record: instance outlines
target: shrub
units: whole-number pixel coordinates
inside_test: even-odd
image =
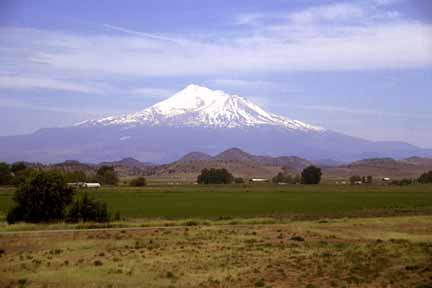
[[[201,172],[201,173],[197,178],[197,182],[200,184],[229,184],[233,182],[234,178],[232,174],[228,172],[225,168],[219,169],[214,168],[208,169],[204,168]]]
[[[132,179],[130,182],[130,186],[140,187],[148,185],[147,184],[147,182],[145,177],[137,177],[139,178]]]
[[[13,197],[15,205],[9,212],[7,216],[7,222],[12,224],[18,221],[25,221],[34,223],[41,222],[45,222],[64,219],[66,206],[72,202],[74,191],[71,187],[68,187],[62,175],[52,172],[33,172],[21,183],[20,183]]]
[[[424,184],[428,183],[432,183],[432,170],[423,174],[419,177],[418,182]]]
[[[320,183],[322,174],[321,169],[312,165],[303,170],[302,173],[302,183],[305,184],[318,184]]]
[[[237,178],[234,178],[234,182],[237,184],[241,184],[245,183],[243,178],[239,177],[235,177]]]
[[[109,215],[106,203],[100,202],[93,199],[89,197],[86,191],[82,196],[78,197],[72,204],[67,214],[66,221],[71,223],[84,222],[90,222],[88,221],[97,222],[109,222]]]

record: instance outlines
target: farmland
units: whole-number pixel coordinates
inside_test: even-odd
[[[114,212],[119,211],[122,216],[128,218],[164,218],[168,219],[195,218],[244,217],[290,216],[305,217],[325,217],[381,215],[381,214],[422,213],[432,211],[432,185],[388,186],[311,185],[273,185],[269,184],[241,185],[177,185],[155,184],[145,187],[136,188],[128,187],[107,187],[97,190],[88,190],[92,196],[106,202],[110,210]],[[0,189],[0,210],[3,216],[12,204],[12,197],[14,189]]]

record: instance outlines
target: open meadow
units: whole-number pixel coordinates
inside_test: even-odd
[[[422,288],[431,287],[432,279],[432,216],[406,216],[402,217],[336,219],[305,221],[294,221],[283,224],[261,225],[245,225],[162,227],[123,229],[59,231],[31,231],[0,234],[0,287],[7,287],[307,287],[413,287]]]
[[[123,219],[109,224],[0,224],[0,287],[308,287],[432,287],[432,185],[388,186],[283,185],[260,184],[250,185],[171,185],[153,184],[142,188],[121,187],[106,187],[96,190],[88,190],[91,195],[106,202],[111,212],[119,211]],[[3,216],[12,203],[13,188],[2,188],[0,192],[0,207]]]

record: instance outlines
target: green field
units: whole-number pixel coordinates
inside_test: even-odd
[[[88,190],[95,198],[105,201],[112,212],[119,211],[122,216],[132,218],[143,218],[152,217],[173,219],[184,218],[252,217],[267,216],[342,216],[358,215],[362,216],[373,215],[410,213],[432,211],[432,185],[416,185],[400,187],[396,186],[351,186],[319,185],[315,186],[259,184],[255,185],[153,185],[141,188],[123,187],[107,187],[97,190]],[[12,204],[13,189],[0,189],[0,209],[3,215]]]

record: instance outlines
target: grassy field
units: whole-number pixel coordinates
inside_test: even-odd
[[[85,224],[0,224],[0,287],[306,287],[408,287],[423,288],[432,287],[432,201],[432,185],[392,186],[343,186],[321,185],[317,186],[237,185],[168,185],[164,184],[139,188],[121,187],[107,187],[97,190],[87,190],[96,198],[107,202],[111,211],[119,211],[128,219],[107,225]],[[13,188],[0,188],[0,211],[3,216],[12,203]]]
[[[127,229],[92,231],[75,231],[0,233],[0,287],[274,287],[408,287],[421,288],[432,287],[432,216],[410,216],[408,217],[362,218],[304,221],[294,221],[285,224],[233,226],[204,226]]]
[[[424,213],[432,211],[432,185],[390,186],[353,186],[319,185],[315,186],[258,184],[253,185],[153,185],[141,188],[119,187],[107,187],[97,190],[88,190],[95,198],[105,201],[113,212],[119,211],[123,217],[132,218],[164,218],[168,219],[191,218],[248,217],[286,216],[311,217],[357,216],[411,213]],[[0,212],[4,215],[12,203],[13,188],[0,190]]]

